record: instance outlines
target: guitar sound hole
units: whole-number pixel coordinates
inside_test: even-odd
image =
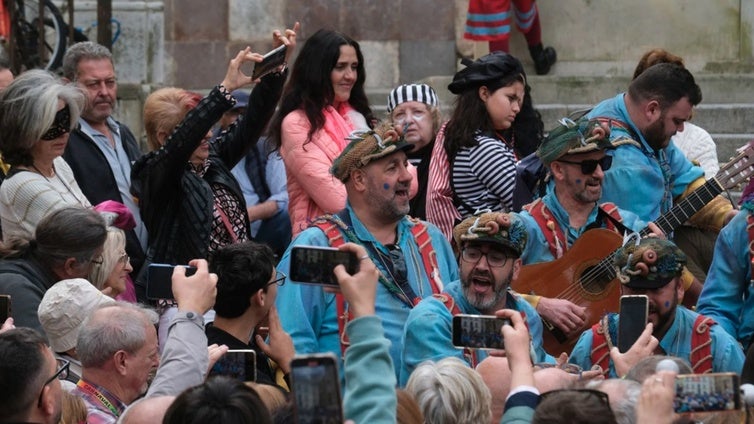
[[[579,283],[581,287],[587,294],[596,295],[602,294],[606,289],[611,281],[615,278],[614,270],[603,267],[596,266],[592,266],[584,269],[579,278]]]

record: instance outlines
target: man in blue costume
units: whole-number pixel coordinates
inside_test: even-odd
[[[410,312],[404,331],[402,364],[399,379],[401,385],[405,384],[414,368],[424,361],[454,356],[466,360],[472,367],[488,356],[485,351],[469,351],[455,348],[452,343],[452,318],[456,314],[493,315],[498,309],[511,309],[520,311],[526,318],[532,341],[531,349],[534,362],[553,361],[552,357],[548,357],[542,346],[542,323],[540,317],[528,302],[509,290],[510,282],[515,279],[521,266],[520,255],[526,245],[527,235],[525,227],[517,215],[497,212],[488,212],[480,215],[469,217],[454,228],[454,240],[461,250],[460,261],[460,278],[447,286],[442,294],[425,299]]]
[[[627,137],[639,142],[620,145],[614,150],[611,170],[605,172],[602,200],[615,203],[619,207],[634,212],[645,222],[653,221],[672,207],[673,201],[684,197],[705,182],[703,169],[693,165],[686,157],[670,140],[675,133],[682,130],[684,123],[691,118],[693,107],[701,102],[702,94],[691,73],[683,67],[675,64],[665,63],[652,66],[632,81],[627,92],[603,101],[587,114],[588,118],[598,118],[611,126],[611,139]],[[735,212],[727,200],[718,196],[688,221],[692,225],[719,231]]]
[[[345,242],[353,242],[364,246],[368,254],[359,259],[371,259],[380,271],[380,283],[377,290],[376,315],[381,318],[386,336],[391,342],[390,353],[397,371],[400,367],[402,347],[401,338],[405,321],[412,308],[423,298],[442,291],[443,283],[458,279],[458,268],[450,245],[436,227],[426,222],[409,219],[409,189],[412,179],[405,152],[412,147],[390,127],[383,126],[375,130],[353,135],[352,141],[334,162],[330,172],[346,185],[347,204],[345,209],[336,214],[322,217],[293,241],[279,263],[278,270],[289,275],[291,247],[304,245],[339,247]],[[343,299],[312,285],[286,284],[279,288],[276,304],[283,327],[291,336],[297,353],[333,352],[339,359],[349,344],[344,332],[345,323],[349,320],[348,306]]]
[[[679,300],[683,298],[684,291],[680,276],[686,261],[686,255],[672,242],[655,238],[644,238],[637,243],[631,240],[615,254],[615,269],[622,284],[621,291],[623,295],[647,295],[649,299],[649,311],[647,328],[644,335],[633,345],[626,356],[612,350],[617,341],[618,315],[614,313],[609,314],[590,329],[584,332],[571,353],[569,360],[585,369],[598,365],[611,377],[624,376],[628,369],[645,356],[656,354],[676,356],[689,361],[695,373],[714,372],[741,372],[744,360],[742,348],[726,331],[709,318],[692,311],[679,304]],[[620,359],[618,369],[612,358],[617,354]],[[650,327],[652,336],[648,334]]]

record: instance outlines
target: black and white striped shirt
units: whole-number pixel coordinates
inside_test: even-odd
[[[457,197],[462,203],[458,207],[459,211],[463,218],[470,217],[476,210],[490,209],[494,211],[507,211],[512,209],[512,201],[515,185],[516,160],[514,152],[502,140],[477,133],[476,138],[478,145],[471,147],[463,147],[457,154],[453,164],[452,175],[453,188]]]

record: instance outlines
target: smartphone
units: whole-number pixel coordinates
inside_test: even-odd
[[[355,274],[358,270],[358,260],[353,252],[347,251],[341,251],[335,248],[330,247],[310,246],[294,246],[291,250],[289,277],[291,281],[305,284],[339,286],[334,273],[334,268],[339,264],[344,265],[348,274]]]
[[[264,54],[262,62],[255,63],[252,75],[252,79],[255,80],[264,76],[272,72],[284,63],[287,49],[287,45],[282,45]]]
[[[12,316],[11,311],[11,296],[4,294],[0,296],[0,325],[5,322],[8,318]]]
[[[290,380],[294,403],[294,422],[298,424],[343,423],[342,403],[337,360],[333,354],[313,354],[294,357],[291,364]]]
[[[235,350],[231,349],[216,362],[210,370],[209,375],[219,375],[228,376],[245,382],[248,381],[254,382],[257,378],[256,353],[253,349],[241,349]]]
[[[452,327],[452,342],[455,347],[465,347],[477,349],[504,349],[503,338],[501,331],[501,327],[505,324],[510,324],[509,320],[493,316],[481,315],[470,315],[461,314],[453,316]]]
[[[618,329],[618,347],[620,352],[623,353],[629,350],[639,337],[646,327],[648,314],[648,297],[645,295],[628,295],[620,297],[620,305]]]
[[[677,375],[675,381],[676,388],[674,402],[674,409],[677,413],[739,410],[741,406],[741,393],[738,374],[732,373],[709,373],[707,374],[697,374]]]
[[[146,295],[147,299],[158,300],[163,299],[174,300],[172,289],[172,276],[175,265],[152,263],[148,267],[147,272]],[[191,276],[196,272],[196,268],[192,266],[184,265],[186,269],[186,275]]]

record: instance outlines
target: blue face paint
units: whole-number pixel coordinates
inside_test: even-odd
[[[668,301],[665,302],[665,307],[668,308],[670,307],[670,302]]]
[[[390,189],[390,185],[387,183],[385,183],[384,182],[383,187],[385,190],[389,190]]]
[[[580,179],[576,179],[575,183],[577,184],[581,184],[581,180]]]

